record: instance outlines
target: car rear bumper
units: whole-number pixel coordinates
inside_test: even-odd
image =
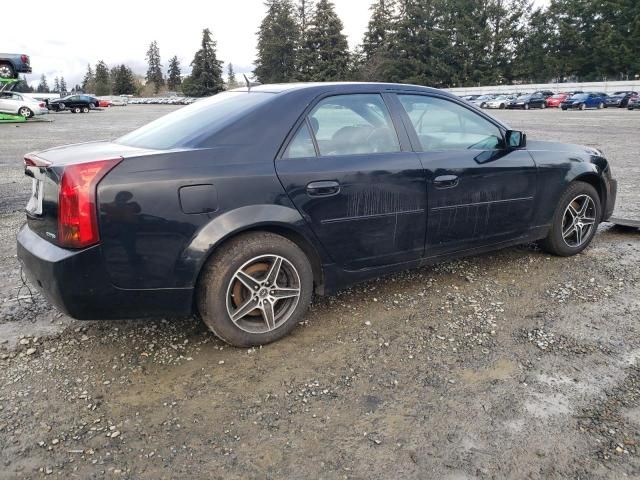
[[[193,289],[148,289],[142,290],[120,289],[111,284],[105,268],[100,245],[81,250],[70,250],[61,248],[44,239],[31,230],[28,225],[24,225],[19,232],[17,238],[17,249],[18,257],[30,282],[39,289],[52,304],[70,316],[82,320],[117,319],[172,315],[184,315],[192,313],[192,301]]]

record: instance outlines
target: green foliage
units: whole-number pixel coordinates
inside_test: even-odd
[[[296,60],[297,46],[299,39],[299,29],[295,19],[294,8],[290,0],[267,0],[267,13],[260,25],[258,32],[257,55],[254,74],[261,83],[279,83],[293,81],[296,77]]]
[[[165,82],[162,71],[162,67],[158,45],[156,41],[152,41],[147,52],[146,57],[148,65],[148,68],[146,76],[146,81],[153,84],[155,93],[158,93]]]
[[[123,64],[115,67],[111,70],[112,94],[116,95],[131,94],[137,94],[137,86],[134,75],[131,69]]]
[[[87,71],[84,77],[81,87],[83,92],[95,92],[95,77],[94,73],[90,64],[87,64]]]
[[[226,85],[228,90],[231,89],[237,88],[239,85],[236,79],[234,68],[232,63],[227,64],[227,80]]]
[[[210,30],[207,28],[203,30],[203,35],[200,50],[197,51],[191,64],[192,68],[192,72],[190,76],[185,79],[182,84],[182,89],[185,95],[197,97],[216,94],[224,89],[224,83],[222,77],[222,61],[217,60],[216,51],[216,42],[212,39]]]
[[[66,82],[63,76],[60,77],[59,86],[60,90],[62,93],[66,93],[67,91],[67,87]]]
[[[53,86],[53,90],[51,91],[58,93],[60,92],[60,87],[59,78],[55,76]]]
[[[177,56],[173,56],[169,61],[167,85],[170,90],[175,91],[179,90],[180,86],[182,82],[180,64]]]
[[[98,96],[111,95],[111,82],[110,73],[108,68],[104,61],[100,60],[96,65],[95,70],[95,92],[89,92],[94,93]]]
[[[40,82],[37,87],[36,91],[39,93],[50,93],[50,90],[47,81],[46,76],[42,73],[40,80]]]
[[[301,80],[310,81],[334,81],[345,80],[349,74],[349,54],[346,36],[342,32],[344,26],[335,11],[333,3],[328,0],[319,0],[315,6],[315,10],[304,36],[302,48],[299,57],[299,75]]]

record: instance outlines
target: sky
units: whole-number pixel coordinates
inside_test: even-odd
[[[165,72],[170,57],[177,55],[185,74],[200,43],[202,30],[209,27],[217,44],[218,58],[226,64],[232,62],[237,73],[250,73],[255,56],[256,33],[266,10],[263,0],[184,0],[177,2],[146,2],[131,0],[112,0],[107,3],[82,0],[68,0],[64,2],[64,11],[60,11],[59,4],[55,2],[36,0],[29,3],[29,10],[38,18],[25,33],[24,22],[3,22],[1,50],[8,53],[30,54],[33,73],[26,78],[35,87],[41,74],[45,74],[51,87],[54,77],[64,76],[69,89],[82,80],[88,64],[103,60],[110,66],[125,63],[138,74],[146,73],[145,54],[151,41],[157,40]],[[373,0],[334,0],[336,10],[342,21],[351,49],[360,43],[369,19],[369,8]],[[85,20],[71,26],[68,21],[69,17]],[[550,0],[533,0],[538,4],[545,4]]]

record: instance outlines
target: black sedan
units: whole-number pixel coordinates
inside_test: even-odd
[[[633,91],[618,91],[606,97],[604,102],[606,107],[614,107],[623,108],[628,106],[629,101],[632,97],[637,95],[637,92]]]
[[[82,94],[78,94],[74,95],[70,95],[62,98],[49,101],[48,106],[49,110],[58,111],[68,110],[74,113],[86,113],[95,108],[99,105],[99,101],[97,98],[90,95]]]
[[[314,292],[323,295],[382,274],[537,240],[546,251],[561,256],[575,255],[589,245],[600,222],[611,217],[616,197],[616,183],[603,153],[590,147],[527,140],[524,133],[516,131],[458,97],[439,90],[408,85],[335,83],[268,85],[225,92],[180,109],[118,139],[60,147],[26,155],[24,172],[33,179],[33,192],[26,209],[27,222],[18,235],[18,255],[30,279],[58,308],[81,320],[198,313],[213,332],[233,346],[260,345],[281,338],[302,320]]]
[[[523,95],[518,97],[507,104],[507,109],[523,109],[527,110],[531,108],[539,108],[543,109],[546,108],[546,97],[541,93],[535,93],[533,94]]]

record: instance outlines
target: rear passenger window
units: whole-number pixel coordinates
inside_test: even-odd
[[[296,158],[315,157],[316,155],[315,149],[306,121],[301,126],[285,151],[282,158]]]
[[[389,113],[380,95],[374,94],[354,94],[329,97],[322,100],[309,115],[309,121],[317,142],[320,155],[325,156],[398,152],[400,148],[399,141]]]

